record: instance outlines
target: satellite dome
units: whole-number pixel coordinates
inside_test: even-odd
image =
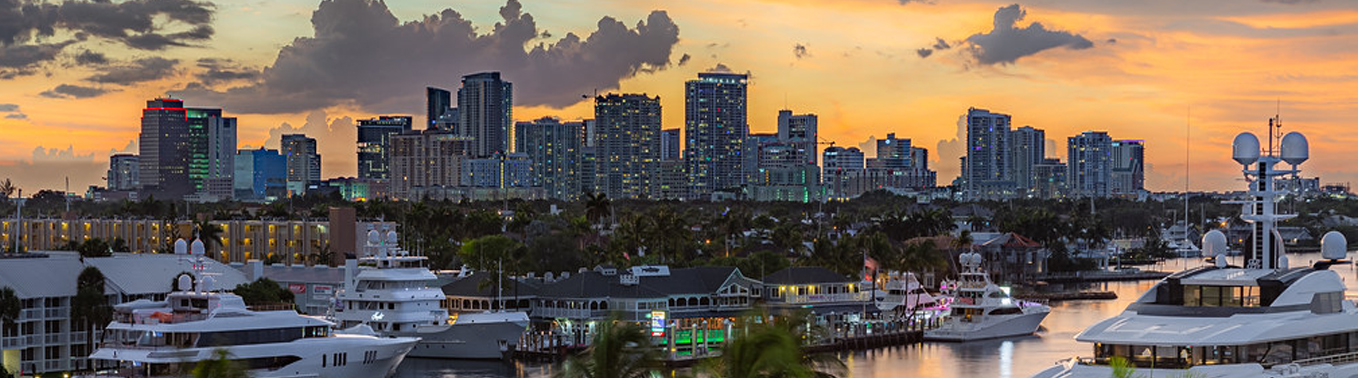
[[[1282,160],[1293,166],[1299,165],[1309,159],[1309,143],[1305,136],[1298,132],[1288,132],[1282,139],[1280,149],[1280,153]]]
[[[367,234],[367,244],[370,246],[374,246],[379,245],[380,241],[381,241],[379,232],[375,230],[369,230]]]
[[[192,254],[196,256],[200,256],[205,255],[205,246],[204,242],[200,239],[195,239],[190,246],[190,250]]]
[[[399,239],[396,231],[392,230],[387,232],[386,239],[388,243],[393,245],[397,244]]]
[[[1323,258],[1333,260],[1343,259],[1347,253],[1347,243],[1346,238],[1342,233],[1335,231],[1329,231],[1321,238],[1321,252]]]
[[[1243,165],[1248,165],[1257,161],[1260,156],[1260,142],[1256,136],[1248,132],[1244,132],[1236,136],[1233,142],[1233,159]]]
[[[192,290],[192,277],[186,274],[178,277],[177,283],[177,287],[179,291],[183,291],[187,292]]]
[[[1212,230],[1205,234],[1202,239],[1202,254],[1206,257],[1222,255],[1227,253],[1227,239],[1224,233],[1219,230]]]
[[[210,276],[204,276],[201,281],[200,286],[200,291],[207,292],[213,290],[213,286],[216,280]]]
[[[188,243],[183,239],[179,239],[174,242],[174,247],[173,247],[175,255],[183,255],[188,253]]]

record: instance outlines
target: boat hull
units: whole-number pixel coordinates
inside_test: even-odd
[[[936,329],[924,331],[924,340],[960,342],[1029,335],[1035,333],[1050,311],[1035,311],[1022,314],[992,316],[999,319],[989,320],[984,323],[964,323],[954,318]]]
[[[427,327],[415,332],[389,333],[393,336],[419,337],[421,340],[410,353],[409,357],[422,358],[461,359],[501,359],[503,355],[501,345],[509,346],[517,344],[529,325],[529,320],[526,315],[507,319],[498,319],[480,322],[467,321],[465,314],[456,324],[444,327]]]
[[[304,339],[289,343],[245,345],[225,347],[230,359],[239,360],[292,356],[298,360],[276,368],[247,370],[247,374],[253,378],[311,377],[318,378],[361,378],[388,377],[394,374],[396,369],[416,344],[415,339],[379,338],[356,336],[337,336],[332,338]],[[191,348],[172,350],[158,350],[148,349],[134,350],[100,349],[90,356],[94,359],[119,362],[123,364],[134,363],[149,364],[176,364],[190,369],[199,361],[216,358],[216,348]],[[121,368],[114,371],[99,372],[85,377],[160,377],[156,375],[149,376],[133,368]],[[335,356],[344,355],[341,364],[336,364]]]

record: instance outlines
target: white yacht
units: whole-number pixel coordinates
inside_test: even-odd
[[[981,267],[982,258],[980,254],[968,252],[960,255],[959,260],[962,270],[957,281],[947,285],[952,295],[950,306],[951,313],[938,328],[926,330],[923,337],[927,340],[944,341],[967,341],[1027,335],[1034,334],[1051,309],[1046,304],[1013,299],[1006,290],[993,283]]]
[[[1252,250],[1244,267],[1230,266],[1227,261],[1226,236],[1217,230],[1203,235],[1203,253],[1214,258],[1213,264],[1181,271],[1163,279],[1126,308],[1121,314],[1093,325],[1076,336],[1076,340],[1093,344],[1093,357],[1070,358],[1034,376],[1040,378],[1110,377],[1115,366],[1134,369],[1134,376],[1189,376],[1210,378],[1245,377],[1358,377],[1358,308],[1345,297],[1346,286],[1338,273],[1328,269],[1331,265],[1345,263],[1347,242],[1342,234],[1331,231],[1322,237],[1322,260],[1311,266],[1290,266],[1275,223],[1294,216],[1276,213],[1275,197],[1284,193],[1275,190],[1274,179],[1299,173],[1296,167],[1308,158],[1307,143],[1303,135],[1293,132],[1283,137],[1275,155],[1271,137],[1267,154],[1261,154],[1259,139],[1250,133],[1241,133],[1234,141],[1234,159],[1245,167],[1249,189],[1242,219],[1254,224]],[[1282,161],[1293,167],[1285,170],[1274,167]]]
[[[513,348],[530,324],[529,318],[525,312],[471,312],[451,314],[441,305],[446,297],[440,288],[428,286],[437,278],[426,266],[428,258],[424,256],[414,256],[398,248],[396,231],[389,231],[384,240],[377,230],[369,230],[366,256],[359,258],[357,269],[346,269],[346,288],[336,294],[338,302],[333,316],[342,328],[365,324],[381,335],[416,337],[422,339],[410,353],[410,357],[466,359],[501,359],[503,351]]]
[[[239,296],[211,291],[212,278],[208,276],[199,281],[199,287],[196,292],[185,275],[179,283],[179,291],[169,294],[165,301],[139,300],[115,306],[114,319],[105,330],[99,347],[89,358],[117,363],[115,369],[96,372],[94,377],[182,377],[191,372],[198,362],[219,358],[218,351],[225,351],[229,359],[243,368],[253,378],[288,377],[361,378],[390,376],[419,339],[413,338],[380,338],[372,335],[330,333],[331,323],[314,318],[302,316],[291,310],[275,311],[250,311]]]
[[[877,291],[876,306],[883,311],[895,311],[902,314],[915,314],[934,313],[945,308],[941,300],[928,293],[913,273],[888,272],[882,290]]]

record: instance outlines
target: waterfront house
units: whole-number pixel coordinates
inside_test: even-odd
[[[875,304],[869,303],[871,289],[866,281],[845,276],[822,267],[789,267],[767,275],[762,279],[763,291],[762,297],[770,310],[776,312],[789,311],[795,309],[806,309],[817,314],[861,312],[865,309],[870,312],[876,312]]]

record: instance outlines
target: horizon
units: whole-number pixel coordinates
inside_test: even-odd
[[[355,120],[406,114],[424,120],[424,86],[454,89],[461,75],[498,70],[515,86],[514,122],[553,116],[566,120],[593,118],[589,93],[644,93],[661,98],[664,129],[683,128],[683,83],[701,72],[723,70],[750,74],[748,116],[751,134],[774,131],[778,109],[819,115],[821,138],[874,155],[875,140],[893,133],[931,151],[930,166],[945,186],[958,174],[959,120],[971,106],[1013,116],[1013,125],[1045,129],[1049,156],[1065,159],[1065,138],[1086,131],[1107,131],[1114,140],[1146,140],[1146,189],[1153,192],[1184,191],[1185,152],[1189,153],[1190,192],[1240,191],[1238,166],[1230,159],[1230,141],[1238,132],[1266,130],[1268,119],[1279,113],[1288,131],[1301,131],[1311,139],[1312,160],[1302,167],[1304,175],[1332,184],[1354,181],[1358,175],[1341,160],[1346,143],[1357,139],[1345,125],[1358,117],[1343,106],[1354,102],[1346,90],[1358,81],[1358,62],[1353,60],[1358,11],[1333,2],[1267,0],[1129,4],[1113,1],[1055,0],[1038,4],[986,1],[857,0],[831,3],[767,0],[678,2],[606,0],[577,4],[508,1],[386,4],[352,0],[235,3],[176,0],[177,9],[145,9],[133,21],[96,17],[81,21],[56,18],[49,25],[18,8],[0,10],[34,22],[0,33],[0,82],[10,89],[0,94],[0,126],[7,130],[0,148],[0,174],[28,192],[63,188],[66,176],[77,193],[90,185],[102,185],[110,154],[135,151],[141,108],[152,98],[169,94],[193,107],[219,107],[240,121],[238,149],[278,147],[278,135],[301,132],[319,140],[324,178],[356,176]],[[44,0],[57,9],[82,6],[121,9],[128,1],[104,4]],[[436,29],[442,40],[418,32]]]

